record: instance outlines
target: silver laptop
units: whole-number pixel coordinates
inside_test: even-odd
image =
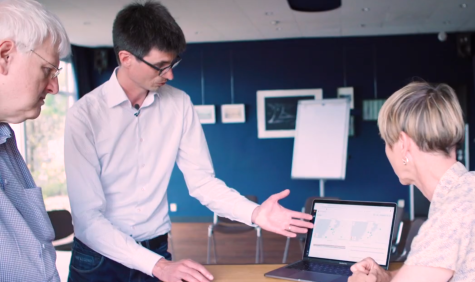
[[[351,265],[367,257],[371,257],[384,269],[388,268],[389,262],[392,234],[396,211],[396,204],[392,203],[327,200],[318,199],[313,202],[313,208],[312,212],[314,227],[308,231],[302,260],[264,274],[268,277],[300,281],[325,282],[346,282],[348,278],[352,274],[350,269]]]

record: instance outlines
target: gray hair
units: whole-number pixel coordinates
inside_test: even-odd
[[[30,0],[0,0],[0,40],[10,39],[14,41],[20,51],[25,53],[42,45],[46,40],[50,39],[53,45],[57,47],[60,58],[65,58],[70,54],[71,50],[69,39],[64,28],[58,18],[53,14],[45,9],[41,4],[36,1]]]

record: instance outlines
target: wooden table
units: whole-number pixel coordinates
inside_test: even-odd
[[[264,274],[270,271],[278,268],[284,266],[283,264],[251,264],[249,265],[205,265],[206,268],[212,273],[214,277],[214,281],[219,282],[232,282],[236,281],[247,282],[272,282],[283,281],[285,280],[264,277]],[[392,263],[390,266],[390,270],[394,270],[399,269],[402,265],[402,263]]]

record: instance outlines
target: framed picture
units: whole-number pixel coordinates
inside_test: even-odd
[[[298,90],[269,90],[257,91],[257,106],[258,128],[258,138],[283,138],[294,137],[298,100],[322,99],[322,89],[300,89]]]
[[[350,109],[354,109],[354,88],[352,87],[341,87],[337,89],[337,97],[340,98],[347,98],[349,101],[350,99]]]
[[[216,105],[194,105],[194,108],[200,120],[201,124],[214,124],[216,123],[215,106]]]
[[[350,115],[349,126],[349,136],[351,137],[355,136],[355,132],[354,117],[353,115]]]
[[[384,99],[372,99],[370,100],[363,100],[363,115],[362,117],[364,121],[377,121],[380,109],[386,100]]]
[[[224,123],[244,123],[245,121],[245,105],[243,104],[226,104],[221,106],[221,121]]]

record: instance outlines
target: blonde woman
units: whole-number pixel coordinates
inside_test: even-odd
[[[443,282],[475,281],[475,172],[470,172],[460,163],[456,161],[456,145],[464,140],[464,124],[461,109],[455,93],[447,84],[433,86],[424,82],[414,82],[394,93],[384,104],[379,114],[378,123],[381,136],[386,144],[386,155],[402,185],[414,184],[431,203],[428,218],[413,241],[410,254],[400,270],[390,272],[383,269],[370,257],[352,266],[353,275],[349,278],[349,282],[370,281],[420,281]]]

